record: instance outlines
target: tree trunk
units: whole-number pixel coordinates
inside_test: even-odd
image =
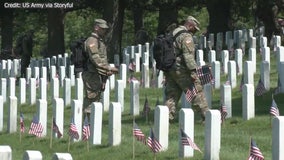
[[[262,21],[265,27],[265,35],[267,38],[268,43],[269,43],[274,33],[277,34],[281,33],[280,32],[280,30],[277,30],[276,24],[277,22],[277,18],[276,18],[278,11],[278,7],[269,1],[263,0],[259,0],[257,4],[256,13],[256,15],[260,21]]]
[[[110,27],[109,31],[107,36],[106,43],[108,47],[107,50],[109,62],[112,63],[114,62],[114,55],[117,54],[120,56],[120,60],[122,60],[121,44],[122,38],[122,32],[124,16],[125,4],[120,0],[107,0],[105,4],[106,5],[105,8],[103,15],[104,19],[111,24]]]
[[[51,58],[51,56],[56,56],[60,54],[62,55],[65,53],[64,36],[64,18],[65,14],[63,10],[59,9],[49,9],[48,12],[48,54]]]
[[[166,28],[171,24],[173,23],[177,23],[178,11],[176,7],[172,7],[171,5],[167,6],[161,6],[159,9],[159,14],[158,25],[157,34],[161,34],[161,33],[165,32]]]
[[[206,3],[207,9],[209,16],[209,25],[207,29],[207,33],[215,33],[228,31],[229,29],[231,19],[230,12],[231,4],[230,0],[207,0]]]
[[[1,49],[5,51],[5,53],[12,54],[13,42],[13,20],[14,18],[13,13],[13,9],[5,9],[7,10],[3,10],[0,12],[1,24]]]
[[[144,28],[143,19],[143,9],[140,7],[133,7],[132,10],[134,22],[134,33],[136,34],[138,30],[142,28],[143,26]]]

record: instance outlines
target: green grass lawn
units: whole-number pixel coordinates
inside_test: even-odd
[[[226,119],[221,128],[221,139],[220,160],[236,160],[247,159],[249,154],[250,140],[252,136],[263,154],[266,160],[272,159],[272,125],[269,111],[272,100],[271,95],[274,89],[277,85],[277,74],[275,70],[275,57],[271,55],[271,70],[270,83],[271,89],[261,97],[255,97],[255,118],[246,121],[242,119],[242,95],[238,87],[232,90],[232,118]],[[70,144],[70,152],[74,160],[91,160],[95,159],[102,160],[115,160],[132,159],[133,155],[133,147],[135,150],[135,159],[139,160],[154,159],[154,155],[147,146],[137,141],[133,141],[132,130],[133,117],[129,115],[130,97],[129,84],[125,90],[125,110],[122,116],[122,131],[121,144],[117,146],[108,146],[108,113],[104,113],[103,117],[102,144],[97,146],[90,145],[89,153],[87,150],[87,143],[82,141]],[[21,109],[24,115],[26,131],[22,136],[21,141],[19,132],[11,134],[7,134],[7,105],[4,106],[4,128],[0,135],[0,145],[7,145],[11,146],[13,160],[17,160],[22,159],[25,150],[37,150],[41,152],[44,159],[51,159],[54,152],[68,152],[68,145],[69,141],[67,133],[69,126],[71,111],[70,105],[65,109],[64,136],[62,139],[53,139],[52,148],[50,148],[50,128],[52,121],[52,105],[49,93],[48,98],[48,125],[47,136],[42,138],[37,138],[27,134],[33,116],[36,112],[36,106],[22,105],[18,107],[18,117]],[[145,89],[140,87],[140,110],[142,111],[146,95],[148,99],[151,110],[148,123],[142,115],[135,117],[136,122],[144,134],[148,137],[151,126],[153,128],[154,117],[153,117],[155,105],[158,97],[162,102],[162,89],[151,88]],[[156,159],[167,160],[178,159],[178,143],[179,131],[177,117],[175,121],[171,122],[169,128],[169,143],[168,150],[156,154]],[[199,123],[199,116],[196,115],[194,135],[194,141],[204,153],[204,140],[205,130],[203,125]],[[214,89],[212,93],[213,97],[212,106],[213,109],[218,109],[220,102],[220,90]],[[280,111],[280,114],[283,113],[284,97],[283,93],[274,97]],[[195,151],[193,157],[186,159],[196,160],[203,160],[204,154]],[[259,79],[259,64],[260,58],[258,54],[257,73],[254,77],[255,87]],[[114,92],[112,90],[110,100],[114,101]],[[222,84],[226,79],[225,75],[222,75]],[[241,76],[238,76],[238,86],[240,83]],[[62,97],[62,90],[59,95]]]

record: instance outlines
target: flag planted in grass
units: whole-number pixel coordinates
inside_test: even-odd
[[[264,94],[266,91],[265,87],[262,81],[260,80],[262,79],[260,79],[256,88],[255,92],[256,96],[260,96]]]
[[[140,141],[145,144],[146,143],[145,136],[144,134],[135,122],[134,121],[133,132],[133,137],[134,135],[138,142],[139,141]]]
[[[129,71],[134,72],[135,70],[136,65],[134,61],[135,60],[131,60],[131,62],[130,62],[128,67]]]
[[[61,138],[62,136],[62,134],[59,129],[55,121],[55,118],[53,118],[53,124],[52,129],[53,127],[53,132],[57,134],[57,138]]]
[[[155,153],[159,152],[160,150],[161,152],[162,146],[159,142],[160,141],[157,141],[154,135],[152,128],[151,127],[150,134],[147,140],[147,144],[151,150]]]
[[[34,135],[38,137],[41,137],[43,131],[43,127],[41,123],[39,121],[37,117],[38,116],[34,116],[34,117],[30,126],[29,133],[30,134]]]
[[[136,80],[139,81],[138,79],[134,77],[135,76],[131,74],[129,78],[128,79],[128,83],[132,83],[131,82]]]
[[[25,131],[24,118],[23,113],[20,113],[20,132],[24,133]]]
[[[84,122],[83,131],[82,129],[83,135],[82,139],[85,141],[87,141],[89,139],[90,135],[90,127],[87,116],[86,115]]]
[[[222,124],[225,120],[228,113],[227,112],[227,107],[222,103],[220,107],[221,119]]]
[[[76,125],[74,123],[73,117],[70,124],[68,135],[69,133],[69,136],[73,138],[78,140],[79,139],[79,135]]]
[[[248,160],[264,160],[264,156],[263,156],[261,151],[260,150],[257,146],[254,140],[251,138],[251,139],[250,154]]]
[[[182,129],[180,129],[181,135],[181,139],[182,145],[188,145],[192,147],[194,149],[202,153],[202,152],[199,148],[191,139]]]
[[[273,97],[272,103],[270,109],[270,114],[273,116],[279,116],[280,114],[279,115],[279,110],[275,101]]]

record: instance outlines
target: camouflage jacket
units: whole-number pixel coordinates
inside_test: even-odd
[[[102,75],[106,75],[106,73],[109,69],[109,65],[107,57],[106,47],[103,41],[96,33],[92,33],[92,37],[91,35],[85,42],[85,51],[87,51],[89,58],[89,59],[87,62],[87,67],[89,72],[96,72]]]
[[[192,34],[189,32],[187,33],[181,33],[176,39],[174,45],[179,51],[176,60],[176,69],[187,69],[191,70],[196,68],[197,66],[195,59],[195,45],[194,43]],[[179,31],[183,30],[187,30],[185,26],[180,26],[173,31],[173,36],[175,36]]]

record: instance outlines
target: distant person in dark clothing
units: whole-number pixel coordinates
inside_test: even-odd
[[[21,76],[22,78],[26,78],[26,68],[29,66],[31,57],[32,57],[33,41],[34,32],[32,29],[25,34],[21,36],[18,38],[16,46],[15,51],[17,55],[21,56]]]

